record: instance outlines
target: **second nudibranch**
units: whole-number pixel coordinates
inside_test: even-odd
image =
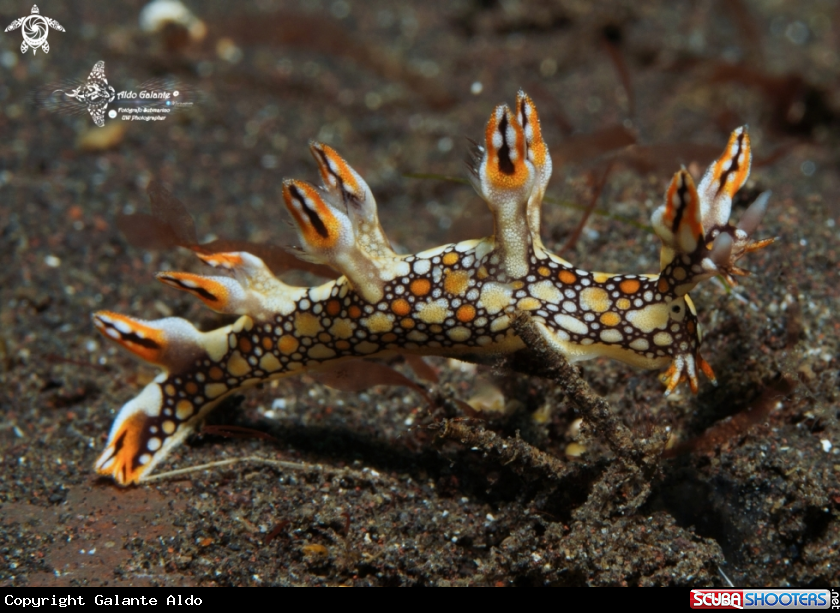
[[[747,181],[751,158],[749,138],[744,127],[734,131],[722,156],[710,167],[697,188],[685,168],[674,176],[661,207],[653,213],[653,228],[663,243],[659,274],[614,274],[584,271],[545,250],[539,236],[540,207],[552,168],[533,101],[520,91],[515,111],[501,104],[493,111],[472,165],[472,183],[495,217],[493,236],[440,246],[414,255],[396,255],[382,229],[373,194],[361,176],[328,145],[313,143],[310,148],[321,172],[321,187],[297,180],[285,180],[282,193],[301,240],[301,257],[336,268],[343,276],[317,287],[292,287],[277,279],[259,258],[246,252],[201,254],[200,259],[225,273],[213,277],[183,272],[159,272],[159,281],[193,294],[215,311],[240,316],[234,324],[203,333],[180,317],[145,321],[110,312],[96,312],[93,322],[101,332],[141,358],[165,370],[119,412],[95,469],[124,485],[141,481],[226,395],[259,382],[317,369],[341,360],[397,352],[456,357],[476,361],[526,348],[511,326],[514,314],[527,310],[550,346],[573,362],[604,356],[645,368],[668,368],[663,377],[668,394],[684,381],[696,392],[700,370],[714,381],[712,369],[699,353],[700,335],[696,313],[688,293],[698,282],[716,275],[744,274],[734,263],[745,254],[771,242],[749,240],[765,211],[769,194],[760,195],[736,227],[728,224],[733,194]]]

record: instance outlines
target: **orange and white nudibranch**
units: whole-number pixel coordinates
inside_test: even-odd
[[[372,192],[360,175],[332,148],[315,142],[310,147],[321,173],[321,188],[295,179],[283,183],[283,197],[300,236],[300,257],[336,268],[342,277],[317,287],[292,287],[277,279],[259,258],[246,252],[198,254],[204,262],[228,274],[213,276],[163,271],[157,278],[168,286],[194,294],[215,311],[241,316],[234,324],[203,333],[179,317],[146,322],[109,312],[95,313],[93,322],[102,333],[141,358],[165,370],[119,412],[95,469],[123,485],[139,482],[227,395],[266,380],[288,376],[342,360],[394,352],[446,356],[476,361],[526,348],[511,324],[515,313],[527,310],[549,346],[573,362],[605,356],[642,368],[668,368],[661,377],[669,394],[684,380],[696,392],[699,371],[714,381],[712,369],[699,353],[701,339],[696,312],[688,294],[699,282],[719,274],[728,279],[743,272],[734,263],[743,256],[772,242],[750,240],[767,208],[769,193],[762,194],[734,226],[728,224],[732,198],[748,177],[752,153],[746,127],[735,130],[722,156],[711,166],[697,187],[685,168],[675,174],[662,205],[652,214],[652,227],[662,242],[660,272],[655,274],[585,272],[547,251],[540,240],[540,206],[553,168],[533,101],[520,91],[515,112],[502,104],[493,111],[471,167],[473,185],[490,209],[495,221],[493,236],[436,247],[413,255],[395,255],[380,225]]]

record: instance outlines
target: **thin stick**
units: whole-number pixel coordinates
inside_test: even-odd
[[[458,441],[468,447],[480,449],[489,455],[496,457],[504,465],[510,466],[514,471],[523,476],[533,475],[534,472],[558,481],[577,470],[578,466],[565,463],[561,460],[536,448],[518,437],[514,438],[505,437],[485,429],[483,425],[470,425],[463,420],[455,419],[444,419],[441,424],[434,426],[440,429],[439,437]]]
[[[541,371],[532,373],[557,382],[594,431],[599,433],[624,467],[632,472],[640,471],[648,478],[658,469],[660,454],[646,446],[634,437],[630,430],[613,414],[607,401],[594,393],[586,382],[562,354],[551,349],[531,317],[525,312],[519,312],[513,320],[514,328],[527,347],[537,356]]]
[[[326,467],[320,464],[311,464],[269,459],[259,456],[251,455],[243,457],[216,461],[179,469],[172,470],[156,474],[144,479],[143,482],[149,482],[199,471],[246,462],[252,462],[296,471],[315,470],[332,474],[339,473],[370,481],[372,477],[379,476],[375,471],[358,471],[346,468],[338,468]]]
[[[585,207],[584,214],[579,221],[577,226],[564,246],[559,250],[558,254],[561,255],[574,247],[579,239],[586,224],[593,213],[595,212],[598,201],[602,193],[614,162],[614,158],[608,164],[600,180],[594,190],[589,205]]]
[[[576,516],[583,517],[589,510],[596,514],[603,514],[617,500],[617,496],[624,486],[631,486],[631,492],[624,491],[626,502],[620,505],[618,510],[623,513],[635,511],[647,498],[651,490],[651,482],[659,473],[665,440],[664,432],[660,431],[648,440],[639,439],[613,414],[607,401],[594,393],[586,382],[564,356],[550,347],[538,328],[535,322],[527,312],[520,312],[514,317],[513,326],[517,333],[536,358],[537,369],[533,374],[552,380],[558,384],[581,413],[585,425],[603,438],[618,460],[616,464],[610,465],[593,487],[587,502],[576,512]]]

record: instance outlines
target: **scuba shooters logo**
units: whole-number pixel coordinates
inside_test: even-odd
[[[690,595],[690,608],[695,609],[732,609],[819,610],[831,608],[831,592],[827,589],[733,589],[692,589]]]

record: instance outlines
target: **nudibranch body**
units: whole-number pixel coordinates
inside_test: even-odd
[[[685,168],[676,174],[652,223],[663,244],[659,274],[613,274],[583,271],[546,250],[539,237],[540,207],[551,172],[551,162],[533,102],[520,91],[515,112],[503,105],[496,107],[487,125],[483,146],[477,146],[471,179],[495,218],[493,236],[438,247],[412,255],[395,254],[379,222],[374,197],[365,181],[330,146],[314,143],[310,148],[322,174],[322,187],[291,179],[284,183],[284,199],[301,238],[301,257],[336,268],[343,276],[317,287],[292,287],[277,279],[259,258],[245,252],[198,255],[208,264],[229,273],[222,277],[178,272],[158,273],[160,282],[194,294],[216,312],[240,315],[234,324],[204,333],[179,317],[146,322],[110,312],[96,312],[93,322],[102,333],[140,357],[163,368],[163,372],[119,412],[95,469],[123,485],[139,482],[227,395],[265,380],[323,368],[339,360],[395,353],[447,356],[476,361],[526,348],[511,323],[517,312],[527,311],[550,346],[573,362],[604,356],[644,368],[665,368],[666,394],[684,380],[696,391],[699,371],[714,379],[712,370],[699,354],[700,336],[696,313],[688,293],[698,282],[716,275],[744,274],[735,264],[740,257],[771,242],[749,240],[766,209],[769,194],[760,195],[736,227],[728,225],[732,197],[747,179],[751,159],[749,138],[744,128],[734,131],[723,155],[710,167],[697,189]]]

